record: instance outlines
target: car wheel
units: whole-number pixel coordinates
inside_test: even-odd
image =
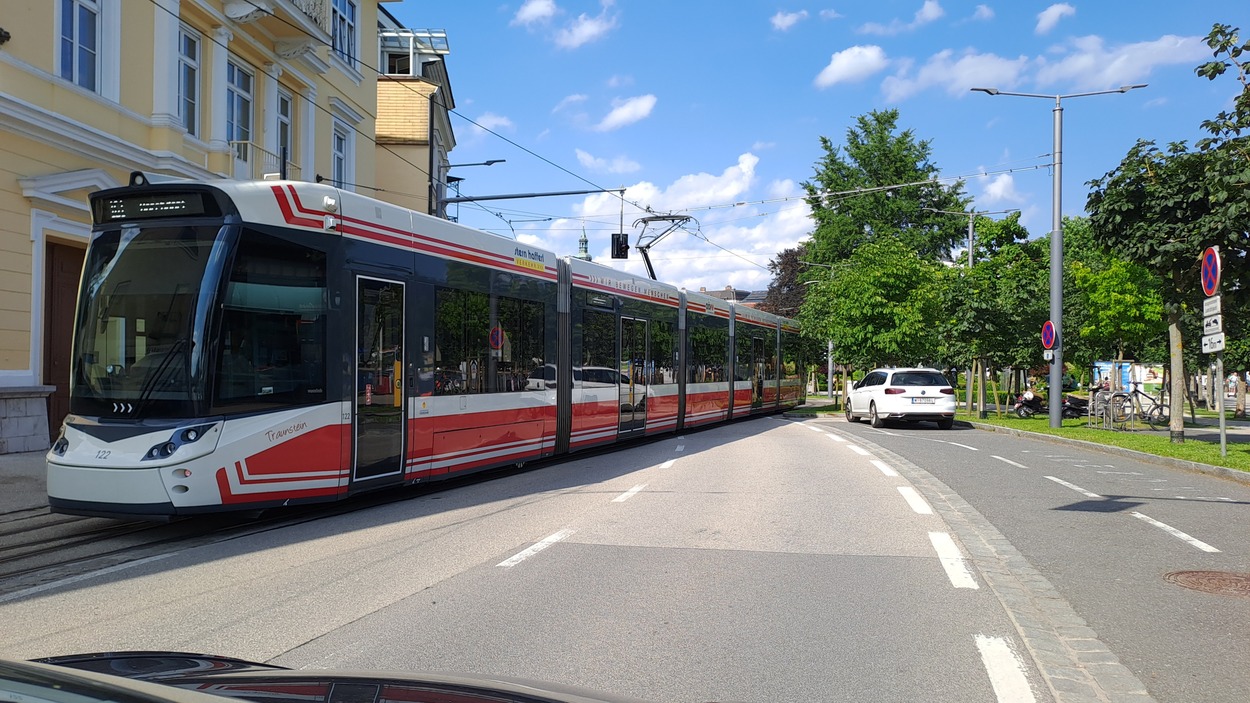
[[[851,406],[848,399],[845,406],[845,417],[848,422],[855,422],[856,418],[852,411]]]
[[[874,402],[870,406],[869,412],[870,418],[871,426],[875,428],[881,428],[885,426],[885,420],[879,416]]]
[[[942,430],[948,430],[952,428],[954,422],[953,418],[944,418],[936,421],[937,427]]]

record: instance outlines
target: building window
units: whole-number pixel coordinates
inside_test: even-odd
[[[277,122],[276,126],[278,158],[284,158],[290,163],[292,152],[292,128],[293,100],[291,95],[284,91],[279,91],[277,98]]]
[[[407,76],[412,75],[410,54],[386,53],[386,71],[387,75],[402,75]]]
[[[350,129],[336,120],[334,124],[332,142],[332,179],[336,187],[345,188],[351,183],[351,150]]]
[[[331,28],[333,47],[334,52],[354,66],[357,54],[356,48],[357,0],[333,0],[331,8]]]
[[[199,136],[199,82],[200,40],[198,33],[184,27],[180,30],[178,40],[179,59],[178,78],[178,115],[182,124],[191,136]]]
[[[252,138],[253,90],[254,75],[232,61],[227,61],[227,121],[226,125],[227,139],[234,147],[237,158],[241,161],[248,161],[249,153],[249,145]]]
[[[99,50],[101,42],[100,7],[98,0],[61,0],[60,56],[60,77],[96,93],[99,89]]]

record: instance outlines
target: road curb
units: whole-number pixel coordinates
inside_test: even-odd
[[[1250,485],[1250,472],[1173,458],[1082,440],[1073,439],[990,424],[957,420],[956,425],[1003,433],[1094,450],[1178,469],[1220,477]]]

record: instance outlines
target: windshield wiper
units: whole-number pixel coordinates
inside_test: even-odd
[[[158,383],[171,367],[171,363],[176,359],[175,354],[187,346],[185,338],[180,338],[174,342],[166,352],[155,369],[145,380],[136,403],[135,410],[136,415],[140,414],[147,405],[152,394]],[[188,367],[187,362],[184,358],[183,367],[185,371]]]

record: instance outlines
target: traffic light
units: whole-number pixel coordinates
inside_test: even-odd
[[[611,256],[614,259],[627,259],[629,250],[628,233],[612,233]]]

